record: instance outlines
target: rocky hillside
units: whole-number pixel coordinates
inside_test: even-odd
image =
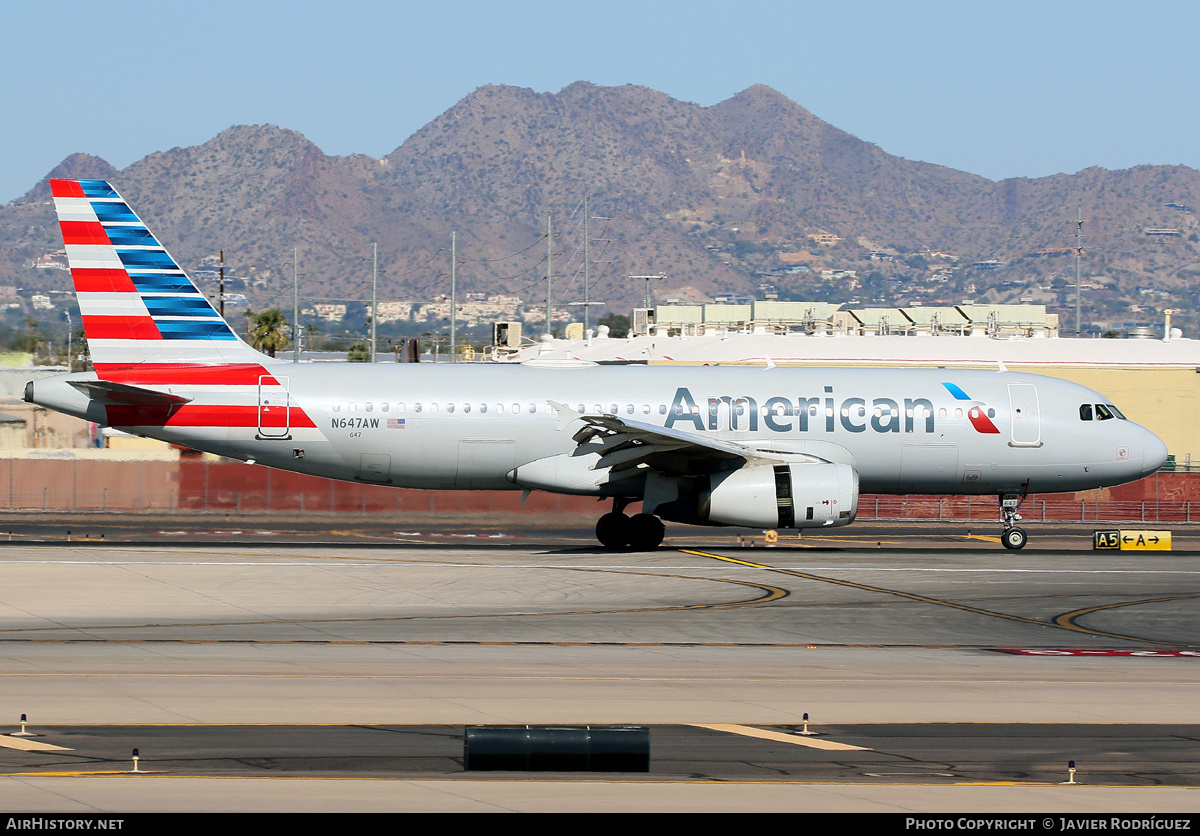
[[[1200,172],[1185,167],[1147,166],[1116,172],[1093,168],[1070,175],[996,182],[936,165],[901,159],[829,125],[762,84],[706,109],[641,87],[603,88],[580,81],[552,95],[501,85],[477,89],[383,158],[327,156],[300,134],[272,126],[234,126],[201,146],[157,152],[117,172],[102,159],[74,154],[47,176],[110,178],[185,267],[202,269],[223,248],[231,274],[249,280],[246,290],[255,306],[290,302],[292,248],[298,248],[303,292],[309,300],[365,299],[369,294],[371,242],[380,243],[381,298],[421,301],[448,289],[450,232],[457,231],[461,287],[465,291],[517,293],[534,304],[545,300],[546,214],[553,216],[555,299],[564,303],[582,297],[582,197],[590,196],[593,296],[622,312],[638,299],[644,286],[629,274],[666,273],[659,297],[698,298],[724,292],[753,295],[762,284],[774,285],[784,298],[855,298],[863,304],[1033,298],[1072,311],[1076,202],[1083,201],[1088,309],[1096,320],[1151,319],[1161,307],[1195,308],[1191,280],[1200,274],[1200,236],[1192,207],[1200,206]],[[30,264],[61,246],[44,182],[0,210],[0,284],[31,288],[67,288],[68,274]]]

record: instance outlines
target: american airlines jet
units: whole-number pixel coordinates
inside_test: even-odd
[[[241,340],[116,191],[102,180],[50,181],[95,370],[30,381],[24,400],[107,426],[244,461],[331,478],[413,488],[545,491],[612,499],[612,509],[596,523],[597,538],[608,548],[654,549],[665,538],[663,521],[776,529],[806,529],[848,525],[855,517],[859,493],[996,495],[1004,547],[1020,550],[1027,541],[1016,510],[1027,493],[1078,491],[1128,482],[1155,472],[1167,458],[1165,444],[1091,389],[1057,379],[1012,372],[838,368],[630,367],[547,368],[534,365],[298,364],[270,359]],[[628,517],[625,508],[638,501],[642,512]]]

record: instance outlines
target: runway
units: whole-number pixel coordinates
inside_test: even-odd
[[[1193,810],[1198,774],[1190,752],[1197,733],[1200,571],[1194,552],[1091,552],[1087,533],[1054,530],[1015,554],[977,536],[937,527],[781,542],[776,548],[740,548],[736,533],[688,532],[654,553],[607,553],[585,542],[587,532],[517,532],[506,538],[449,529],[307,545],[313,534],[191,536],[191,544],[154,534],[116,545],[76,530],[71,540],[18,534],[0,549],[0,729],[13,732],[21,712],[50,745],[86,742],[78,755],[48,756],[0,745],[0,792],[21,810],[101,809],[442,809],[448,797],[424,786],[445,786],[470,809],[613,809],[612,795],[593,775],[467,774],[461,768],[461,728],[467,724],[651,724],[653,794],[643,776],[618,776],[633,809],[1075,810]],[[824,740],[864,746],[872,755],[838,753],[711,728],[723,724],[790,736],[806,712]],[[435,769],[400,747],[362,764],[353,740],[362,733],[373,741],[438,740]],[[158,775],[117,777],[135,737]],[[297,778],[253,795],[193,782],[218,775],[222,784]],[[1071,758],[1090,771],[1091,788],[1058,788]],[[756,787],[752,793],[694,795],[715,781]],[[1100,803],[1085,799],[1099,784],[1109,788]],[[312,782],[327,782],[339,791],[313,793]],[[1191,546],[1187,533],[1176,532],[1177,549]],[[497,781],[512,789],[493,798]]]

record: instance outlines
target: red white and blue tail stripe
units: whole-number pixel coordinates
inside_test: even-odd
[[[97,372],[150,365],[205,364],[257,364],[267,359],[240,339],[116,191],[107,181],[54,179],[50,183],[91,356]]]

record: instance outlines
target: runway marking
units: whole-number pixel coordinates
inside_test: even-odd
[[[16,738],[5,735],[0,735],[0,747],[28,751],[73,751],[73,749],[54,745],[26,738]]]
[[[1057,616],[1054,620],[1056,625],[1069,629],[1087,629],[1077,623],[1077,619],[1089,614],[1106,610],[1140,605],[1180,600],[1186,600],[1200,598],[1200,594],[1186,594],[1130,601],[1126,601],[1094,606],[1080,609]],[[1113,635],[1104,633],[1096,633],[1100,635]]]
[[[782,742],[816,749],[832,751],[873,751],[868,748],[826,740],[760,729],[748,726],[732,724],[694,724],[689,724],[690,726],[778,742]]]
[[[788,575],[819,582],[904,598],[910,600],[1000,619],[1037,626],[1048,626],[1101,637],[1148,644],[1191,647],[1191,644],[1158,640],[1120,634],[1086,628],[1068,619],[1064,620],[1057,619],[1049,621],[994,611],[942,599],[813,574],[694,550],[682,549],[683,553]],[[1181,597],[1200,597],[1195,594]]]

